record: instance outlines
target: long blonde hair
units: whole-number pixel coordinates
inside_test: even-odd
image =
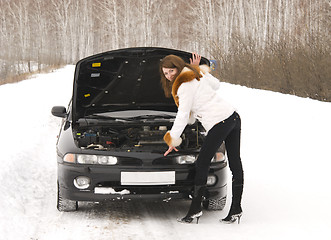
[[[196,68],[187,63],[181,58],[175,55],[168,55],[161,60],[159,69],[160,69],[161,80],[160,81],[166,97],[169,98],[171,97],[172,85],[175,80],[173,81],[169,81],[165,76],[162,68],[177,68],[178,72],[174,79],[176,79],[183,69],[185,67],[187,67],[193,71],[197,77],[199,77],[199,73],[196,69]]]

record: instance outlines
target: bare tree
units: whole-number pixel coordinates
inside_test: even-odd
[[[308,84],[310,83],[302,73],[306,64],[302,59],[308,59],[306,69],[310,69],[308,76],[319,81],[317,90],[325,88],[325,80],[329,73],[325,63],[330,59],[331,0],[314,1],[310,0],[203,0],[199,1],[189,0],[93,0],[89,1],[73,0],[1,0],[0,5],[0,39],[1,49],[6,49],[0,52],[0,77],[5,78],[10,75],[33,70],[32,63],[37,62],[39,72],[43,65],[54,65],[72,63],[88,55],[118,48],[140,46],[156,46],[176,48],[188,51],[196,51],[205,56],[219,59],[227,69],[237,69],[225,74],[234,81],[256,86],[258,84],[271,86],[275,81],[267,77],[273,75],[277,82],[282,82],[287,91],[293,92],[297,82]],[[263,83],[261,78],[268,79]],[[224,67],[222,74],[227,70]]]

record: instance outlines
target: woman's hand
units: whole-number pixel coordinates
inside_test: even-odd
[[[201,59],[201,56],[198,54],[193,52],[192,54],[192,58],[190,58],[190,64],[194,65],[198,65],[198,67]]]
[[[164,154],[164,156],[167,156],[171,151],[172,153],[172,150],[178,151],[176,147],[171,146],[170,145],[168,149]]]

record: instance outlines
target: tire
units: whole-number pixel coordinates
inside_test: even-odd
[[[205,200],[203,203],[203,207],[208,210],[223,210],[225,206],[226,202],[226,197],[222,197],[224,198],[217,199],[213,199]]]
[[[57,209],[62,212],[68,212],[77,211],[78,207],[78,202],[76,201],[66,199],[62,197],[61,192],[61,188],[59,187],[59,183],[57,183]]]

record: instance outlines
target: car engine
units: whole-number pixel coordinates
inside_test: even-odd
[[[133,126],[111,127],[107,126],[99,127],[101,126],[79,128],[79,130],[74,131],[76,144],[83,149],[97,149],[101,150],[116,149],[134,149],[147,150],[160,148],[165,149],[167,146],[163,139],[164,134],[170,129],[170,127],[159,125],[148,125],[146,126]],[[202,130],[204,129],[197,124],[193,125],[188,125],[181,136],[183,141],[180,147],[188,150],[200,148],[202,142],[204,137],[204,132],[200,132],[199,126]]]

